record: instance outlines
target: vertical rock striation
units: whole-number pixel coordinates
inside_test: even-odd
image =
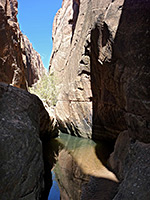
[[[32,46],[32,45],[27,37],[28,36],[22,35],[21,38],[21,46],[23,62],[25,68],[26,74],[26,79],[29,87],[30,87],[39,80],[42,76],[46,74],[46,69],[45,69],[42,61],[41,58],[40,54],[35,51]]]
[[[112,78],[109,82],[107,88],[104,87],[103,82],[100,78],[101,71],[100,67],[103,59],[106,63],[111,60],[112,52],[112,46],[119,23],[121,12],[118,8],[122,6],[123,1],[117,1],[113,2],[109,1],[87,1],[83,0],[79,1],[70,1],[64,0],[62,6],[62,7],[58,12],[54,20],[53,37],[54,46],[50,64],[50,72],[55,74],[59,83],[60,94],[56,108],[57,115],[61,129],[73,134],[91,138],[92,137],[99,138],[101,137],[100,130],[102,133],[102,137],[113,138],[117,137],[118,131],[126,129],[125,121],[123,115],[124,97],[118,97],[119,90],[114,98],[113,96],[114,87],[121,87],[119,84],[114,86]],[[108,76],[111,76],[111,70],[107,70],[107,68],[103,66],[107,80],[109,80]],[[117,119],[111,119],[115,115]],[[94,132],[92,136],[92,127]],[[115,98],[118,99],[116,103]],[[100,55],[97,54],[101,51]],[[113,84],[112,87],[109,85]],[[104,58],[99,58],[100,56]],[[115,120],[116,126],[114,123]]]
[[[21,88],[25,89],[29,86],[30,86],[38,80],[45,71],[44,67],[41,60],[40,55],[34,50],[33,49],[27,38],[21,33],[17,19],[17,17],[18,9],[17,11],[18,4],[17,0],[4,0],[0,2],[0,82],[5,82]]]
[[[57,116],[61,129],[73,134],[94,139],[116,140],[115,148],[109,160],[109,164],[121,182],[114,200],[138,199],[142,200],[149,199],[150,170],[149,166],[150,142],[150,73],[149,69],[150,57],[150,25],[149,27],[150,17],[149,13],[150,7],[150,2],[146,0],[141,1],[137,0],[88,0],[73,1],[64,0],[61,8],[58,12],[54,21],[53,36],[54,45],[50,65],[50,72],[54,74],[58,80],[58,86],[60,91],[56,109]]]
[[[62,8],[58,12],[54,20],[53,31],[53,50],[50,63],[50,72],[55,74],[58,84],[60,93],[59,94],[58,101],[56,107],[56,114],[62,131],[66,131],[72,134],[78,135],[85,137],[91,137],[92,129],[92,99],[90,71],[90,55],[89,57],[90,32],[89,30],[91,22],[90,5],[90,1],[72,1],[64,0],[62,4]]]
[[[71,133],[85,137],[91,137],[97,139],[103,138],[112,140],[116,139],[119,133],[128,129],[131,137],[146,141],[149,136],[149,94],[149,81],[150,75],[148,70],[149,56],[149,40],[150,36],[148,11],[150,7],[150,3],[144,0],[141,6],[138,0],[129,1],[127,0],[117,0],[113,1],[109,0],[103,0],[99,1],[95,0],[89,1],[82,0],[78,1],[73,1],[64,0],[61,8],[58,12],[54,20],[53,31],[53,50],[50,63],[50,72],[53,73],[58,81],[58,87],[60,91],[56,108],[56,112],[61,128]]]

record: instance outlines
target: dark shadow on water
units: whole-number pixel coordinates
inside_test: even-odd
[[[52,187],[52,176],[51,171],[54,166],[55,166],[59,152],[63,147],[63,145],[59,143],[56,139],[49,139],[51,140],[47,139],[49,140],[44,140],[43,143],[43,152],[44,166],[44,170],[45,174],[44,175],[45,189],[42,194],[41,200],[47,200],[49,195],[50,188]]]
[[[96,142],[95,151],[97,157],[102,163],[106,168],[107,166],[107,161],[109,158],[111,153],[113,152],[114,148],[115,141],[100,141],[102,142],[98,141],[94,141]]]

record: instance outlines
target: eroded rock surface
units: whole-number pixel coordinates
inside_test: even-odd
[[[32,46],[32,45],[27,37],[28,36],[22,35],[21,38],[21,46],[23,62],[25,68],[26,74],[26,79],[29,87],[30,87],[39,80],[42,76],[46,74],[46,69],[45,69],[42,61],[41,58],[40,54],[35,51]]]
[[[29,93],[21,89],[13,87],[3,83],[0,83],[0,149],[0,164],[1,168],[0,175],[1,182],[0,187],[0,193],[1,199],[6,200],[8,199],[13,200],[17,199],[30,200],[36,200],[41,198],[41,194],[44,190],[44,174],[45,172],[44,167],[42,147],[42,143],[40,137],[43,139],[45,135],[50,134],[49,130],[49,126],[51,123],[49,116],[44,107],[41,101],[36,96]]]
[[[50,65],[50,72],[54,74],[58,83],[60,91],[56,108],[56,113],[61,129],[68,132],[76,135],[80,135],[84,137],[91,137],[92,127],[92,107],[91,96],[92,98],[90,79],[90,67],[89,46],[88,48],[90,36],[89,29],[91,23],[91,19],[89,6],[90,6],[88,1],[72,1],[64,0],[61,8],[58,12],[54,20],[53,31],[53,43],[54,45]]]
[[[2,0],[4,1],[0,1],[0,82],[4,82],[12,85],[18,87],[25,89],[29,86],[30,86],[39,80],[42,74],[46,72],[43,65],[39,54],[34,50],[33,49],[26,36],[25,36],[21,33],[17,19],[17,17],[18,9],[17,11],[18,4],[17,0]]]
[[[144,200],[149,200],[150,198],[150,192],[149,188],[150,182],[150,144],[145,144],[147,143],[140,142],[129,137],[129,134],[125,131],[120,134],[118,138],[116,143],[114,152],[112,153],[110,158],[109,161],[110,166],[121,181],[118,191],[116,195],[113,200],[125,200],[129,199]]]
[[[83,0],[79,2],[64,0],[61,8],[58,12],[54,21],[53,36],[54,45],[50,65],[50,72],[54,74],[57,78],[60,91],[56,109],[57,116],[61,129],[75,135],[97,139],[114,140],[118,137],[113,154],[111,156],[109,163],[121,182],[119,187],[118,192],[114,198],[115,200],[124,199],[143,199],[141,200],[149,199],[149,189],[148,191],[150,177],[149,164],[150,122],[150,73],[149,69],[150,55],[150,25],[149,27],[150,17],[149,13],[150,7],[150,2],[146,0],[141,1],[137,0],[93,0],[89,1]]]
[[[85,137],[92,137],[96,139],[116,139],[119,133],[129,128],[131,137],[135,137],[142,141],[145,136],[145,142],[149,141],[149,95],[149,82],[150,76],[148,64],[149,64],[149,43],[150,45],[149,15],[150,3],[145,0],[141,3],[136,0],[131,1],[127,0],[117,0],[113,1],[109,0],[97,0],[87,1],[83,0],[77,1],[73,1],[64,0],[61,8],[55,17],[53,31],[53,39],[54,45],[50,65],[50,72],[55,74],[57,78],[60,91],[56,108],[57,116],[61,129],[73,134]]]

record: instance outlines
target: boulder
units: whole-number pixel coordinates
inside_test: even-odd
[[[113,200],[125,200],[129,199],[144,200],[148,200],[150,196],[150,192],[149,188],[150,182],[150,144],[145,144],[147,143],[140,142],[129,137],[129,134],[125,131],[120,134],[115,145],[115,147],[114,151],[111,155],[109,160],[109,164],[111,168],[118,177],[120,181],[121,182],[119,186],[118,191]]]
[[[49,116],[39,98],[27,92],[22,89],[16,88],[4,83],[0,83],[0,149],[0,164],[1,168],[0,177],[1,181],[0,190],[1,199],[6,200],[8,199],[13,200],[17,199],[28,200],[34,200],[40,199],[41,195],[44,190],[45,185],[44,184],[44,166],[43,157],[42,142],[40,138],[44,139],[44,135],[49,134],[49,126],[51,123]]]

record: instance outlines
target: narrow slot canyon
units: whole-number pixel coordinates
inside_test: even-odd
[[[2,0],[0,4],[0,150],[0,177],[1,181],[0,188],[0,195],[2,200],[105,200],[150,200],[150,73],[149,67],[150,59],[150,14],[150,2],[146,0],[141,1],[135,0],[62,0],[58,11],[58,4],[46,1],[42,3],[36,2],[26,2],[26,11],[25,6],[20,0]],[[48,43],[44,34],[50,27],[43,28],[47,19],[49,24],[53,14],[53,24],[51,32],[52,44]],[[22,19],[19,13],[24,11],[28,15],[23,15],[25,21],[30,28],[26,36],[20,25]],[[52,14],[54,7],[58,13]],[[26,18],[30,13],[33,19]],[[41,48],[39,54],[35,49]],[[28,38],[28,33],[33,40]],[[49,62],[46,68],[45,62]],[[30,34],[33,30],[35,35]]]

